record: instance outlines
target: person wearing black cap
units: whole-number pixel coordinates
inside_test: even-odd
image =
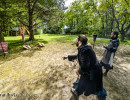
[[[96,56],[92,48],[88,45],[87,44],[88,39],[87,39],[85,35],[82,35],[78,36],[78,37],[76,41],[76,45],[78,48],[78,54],[76,55],[70,55],[63,57],[64,60],[67,59],[70,61],[72,61],[76,59],[77,58],[79,63],[79,67],[80,66],[77,72],[75,73],[78,75],[79,79],[77,84],[79,85],[75,86],[75,84],[73,88],[71,88],[71,91],[73,95],[75,100],[79,100],[78,99],[81,94],[84,94],[86,96],[90,96],[88,95],[94,94],[98,96],[98,94],[99,92],[103,90],[102,73],[102,69],[100,65],[97,60]],[[98,100],[106,100],[106,94],[102,96],[99,96],[101,98]]]
[[[113,64],[113,60],[115,55],[115,51],[116,52],[119,45],[118,34],[118,32],[114,31],[112,32],[110,38],[111,36],[110,43],[109,42],[108,46],[102,46],[107,50],[105,50],[102,58],[100,62],[101,66],[104,66],[104,69],[106,69],[105,73],[104,71],[104,76],[107,76],[108,71],[111,69],[113,69],[113,65],[111,64]]]

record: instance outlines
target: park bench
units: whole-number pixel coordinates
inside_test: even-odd
[[[7,50],[8,48],[8,42],[0,42],[0,51],[2,51],[2,55],[0,55],[0,56],[4,56],[4,58],[6,54],[8,54]]]

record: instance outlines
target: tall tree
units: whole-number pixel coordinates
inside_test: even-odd
[[[124,40],[125,35],[128,31],[130,28],[130,17],[129,19],[130,11],[129,4],[128,0],[75,0],[75,2],[71,5],[70,10],[69,9],[66,13],[66,25],[69,25],[71,30],[75,30],[75,32],[78,31],[76,32],[80,31],[80,30],[85,32],[86,33],[91,33],[89,34],[96,33],[100,34],[100,35],[105,37],[109,35],[113,30],[119,31],[120,34],[121,32],[121,40]],[[76,24],[76,19],[78,19]],[[77,26],[79,27],[76,27]]]
[[[0,3],[0,41],[4,41],[4,35],[7,35],[10,28],[13,23],[12,20],[13,16],[12,15],[11,4],[13,4],[9,1],[11,0],[1,0]]]
[[[115,20],[116,21],[118,30],[121,34],[121,40],[124,41],[124,39],[125,35],[130,28],[130,23],[129,14],[130,16],[129,3],[128,4],[127,0],[121,0],[117,1],[111,0],[106,0],[110,6],[112,10],[112,13],[113,17]]]
[[[2,34],[1,25],[0,26],[0,42],[4,42],[4,35]]]
[[[34,35],[33,30],[34,26],[35,26],[39,23],[36,23],[36,20],[41,19],[39,20],[43,20],[43,22],[45,21],[49,21],[49,18],[53,16],[52,15],[54,16],[56,11],[60,9],[62,9],[63,6],[60,6],[64,4],[64,0],[28,0],[24,1],[26,0],[21,0],[20,4],[19,2],[20,9],[22,4],[23,5],[22,8],[24,7],[26,9],[22,9],[25,11],[20,10],[22,11],[19,11],[17,17],[18,15],[18,20],[22,23],[27,26],[30,32],[30,40],[33,40],[34,39]],[[18,2],[17,0],[16,4]],[[25,18],[24,20],[22,19]]]

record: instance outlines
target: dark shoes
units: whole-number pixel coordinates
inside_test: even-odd
[[[73,95],[72,98],[73,96],[73,100],[79,100],[79,97],[77,92],[75,88],[71,88],[71,91]]]
[[[71,91],[73,95],[72,96],[70,99],[71,100],[79,100],[79,97],[77,92],[75,88],[71,88]],[[106,100],[106,95],[102,96],[97,96],[97,100]]]
[[[106,76],[107,76],[107,74],[109,70],[107,68],[103,75]]]
[[[107,72],[103,72],[105,73],[102,75],[106,77],[107,76]]]
[[[106,100],[106,96],[97,96],[97,100]]]

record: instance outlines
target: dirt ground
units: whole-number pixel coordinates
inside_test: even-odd
[[[73,45],[70,44],[72,43],[47,43],[45,47],[41,48],[33,48],[29,50],[25,50],[19,53],[13,54],[11,54],[12,58],[14,58],[6,61],[1,60],[0,63],[0,100],[9,100],[7,99],[14,100],[68,100],[71,98],[71,94],[70,89],[72,87],[72,83],[76,80],[77,77],[75,73],[79,66],[74,67],[77,61],[73,62],[69,62],[68,60],[62,60],[62,57],[71,54],[76,54],[77,52],[77,48]],[[130,50],[130,46],[128,45],[123,45],[121,46],[120,46],[117,53],[116,54],[114,62],[114,70],[112,70],[108,73],[108,77],[104,77],[104,87],[107,91],[108,97],[107,95],[107,100],[130,100]],[[100,60],[102,56],[101,56],[104,50],[101,45],[96,45],[94,50],[96,53],[98,60]],[[88,97],[82,96],[80,96],[80,100],[96,100],[96,96],[92,95]]]

